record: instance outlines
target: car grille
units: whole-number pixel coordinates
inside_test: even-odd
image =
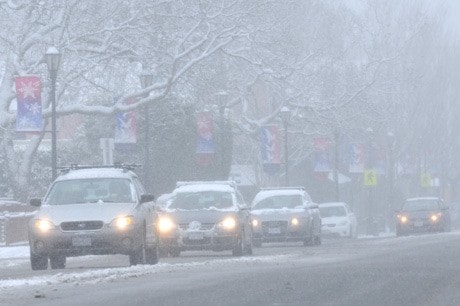
[[[276,236],[279,235],[285,235],[287,231],[288,221],[265,221],[263,222],[262,223],[262,230],[264,235]],[[273,229],[277,229],[277,231],[273,231]]]
[[[102,228],[103,226],[103,222],[101,221],[78,221],[76,222],[62,222],[60,226],[63,231],[77,231],[94,230],[98,230]]]
[[[201,223],[199,230],[210,230],[214,228],[215,224],[216,223]],[[179,224],[180,229],[185,230],[187,230],[189,224]]]

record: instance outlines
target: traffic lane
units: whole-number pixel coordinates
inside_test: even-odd
[[[273,261],[253,260],[249,258],[245,260],[227,261],[223,259],[212,260],[203,265],[194,266],[184,265],[176,269],[170,268],[148,275],[126,279],[112,280],[114,283],[100,282],[90,286],[83,284],[64,284],[60,286],[39,288],[43,294],[43,299],[33,299],[30,292],[22,297],[22,302],[46,305],[61,305],[103,304],[124,305],[128,303],[139,305],[161,304],[168,305],[201,305],[205,304],[230,305],[312,305],[320,304],[337,305],[458,305],[460,302],[457,290],[459,283],[460,234],[456,233],[414,236],[389,239],[378,239],[350,241],[341,245],[326,244],[311,254],[309,248],[305,248],[311,255],[306,256],[301,252],[290,257],[276,256]],[[18,305],[15,300],[7,300],[12,305]]]
[[[0,280],[5,279],[14,279],[48,275],[61,274],[90,271],[94,269],[106,269],[129,266],[129,260],[127,255],[104,255],[100,256],[93,256],[71,257],[67,258],[66,269],[54,270],[31,271],[29,259],[22,258],[18,259],[4,259],[0,260]],[[164,257],[160,258],[160,263],[172,263],[202,262],[208,260],[232,258],[231,251],[218,252],[206,251],[186,251],[181,253],[181,256],[176,258],[172,257]],[[289,254],[301,252],[308,252],[309,248],[317,251],[318,247],[305,247],[300,243],[274,243],[272,244],[265,244],[263,247],[254,249],[254,256],[260,256],[276,254]],[[323,247],[331,245],[335,245],[348,242],[345,240],[324,240]]]

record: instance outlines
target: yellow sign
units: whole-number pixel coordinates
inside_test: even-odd
[[[376,170],[365,170],[364,173],[364,185],[367,186],[376,186],[377,184],[377,174]]]
[[[431,181],[432,183],[431,175],[428,173],[422,173],[421,176],[421,187],[427,188],[425,187],[431,187],[432,185]]]

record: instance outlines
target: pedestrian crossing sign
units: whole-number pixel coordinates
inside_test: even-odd
[[[377,174],[376,170],[370,170],[370,169],[364,171],[364,185],[367,186],[376,186],[377,184]]]
[[[432,185],[432,181],[431,176],[429,173],[422,173],[421,176],[421,187],[422,187],[426,188],[431,186]]]

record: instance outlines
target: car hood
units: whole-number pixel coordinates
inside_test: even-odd
[[[430,211],[401,211],[400,215],[404,215],[410,218],[429,218],[431,215],[436,214],[442,212],[438,210],[432,210]]]
[[[166,213],[178,224],[188,224],[193,221],[197,221],[201,223],[217,223],[223,220],[225,217],[234,215],[237,213],[234,211],[229,211],[209,210],[191,211],[179,210],[174,211],[170,211]]]
[[[92,220],[102,221],[105,223],[109,223],[114,219],[121,216],[131,215],[135,209],[136,203],[87,203],[83,204],[54,205],[42,206],[39,212],[35,215],[35,219],[43,218],[51,220],[55,224],[57,225],[63,222],[82,221],[94,221]]]
[[[322,225],[337,224],[344,221],[349,221],[347,217],[345,216],[339,217],[341,216],[334,216],[332,217],[322,217],[321,220]]]

